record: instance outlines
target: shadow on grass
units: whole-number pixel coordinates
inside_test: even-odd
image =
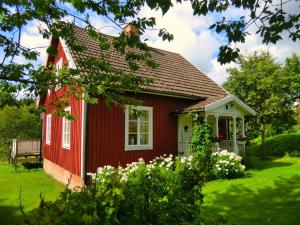
[[[23,165],[22,166],[26,169],[28,170],[33,169],[38,169],[43,167],[43,165],[39,163],[25,162],[21,164]]]
[[[251,170],[255,170],[258,171],[266,169],[268,169],[276,167],[286,167],[294,165],[294,163],[288,162],[280,162],[269,160],[265,160],[263,161],[259,161],[251,162],[250,167]]]
[[[243,164],[247,166],[245,167],[250,170],[254,170],[258,171],[262,170],[269,169],[276,167],[285,167],[294,165],[296,163],[290,162],[288,162],[276,161],[276,158],[264,160],[262,160],[256,157],[248,157],[247,161]]]
[[[283,178],[278,178],[275,182],[273,187],[271,187],[253,190],[243,186],[233,186],[220,194],[219,192],[211,194],[208,204],[204,204],[202,208],[203,218],[212,218],[223,217],[228,219],[229,224],[244,225],[265,225],[269,224],[276,225],[295,225],[300,223],[300,176],[295,176],[289,179]]]
[[[4,202],[4,199],[0,199],[0,224],[7,225],[16,225],[23,224],[22,221],[23,218],[22,218],[19,207],[15,206],[6,206]]]

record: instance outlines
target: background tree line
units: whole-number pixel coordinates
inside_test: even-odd
[[[260,52],[256,52],[247,56],[240,57],[238,63],[238,67],[228,69],[230,76],[224,85],[227,90],[241,99],[257,112],[257,116],[248,118],[247,124],[249,129],[248,134],[252,138],[261,137],[262,141],[262,148],[264,148],[265,140],[266,136],[275,135],[291,129],[297,122],[295,102],[300,99],[300,62],[299,57],[295,54],[286,59],[285,63],[282,65],[276,62],[273,56],[267,51]]]
[[[0,109],[0,158],[5,158],[8,156],[11,144],[13,139],[24,139],[39,138],[40,134],[40,118],[39,113],[34,100],[32,99],[23,99],[20,106],[6,106]]]

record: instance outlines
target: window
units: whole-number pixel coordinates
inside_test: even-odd
[[[153,148],[153,124],[152,120],[153,116],[152,107],[148,107],[140,106],[135,108],[136,109],[138,113],[132,113],[132,110],[130,110],[130,107],[127,107],[125,114],[125,150],[152,150]]]
[[[47,144],[49,145],[51,141],[51,114],[48,114],[46,117],[46,144]]]
[[[59,72],[60,68],[61,70],[63,66],[63,59],[61,58],[56,62],[55,66],[56,70],[56,74],[58,77]],[[55,87],[55,91],[57,91],[60,87],[60,85],[58,85]],[[57,79],[56,81],[58,81]]]
[[[71,128],[71,121],[65,117],[63,117],[62,120],[62,147],[68,149],[70,149],[70,138],[71,134],[70,136]],[[65,111],[71,113],[71,108],[69,107],[64,109]]]
[[[63,66],[63,60],[61,57],[56,63],[55,65],[57,73]]]

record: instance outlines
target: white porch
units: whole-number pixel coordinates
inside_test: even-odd
[[[240,100],[234,96],[231,95],[229,96],[214,102],[205,106],[202,111],[197,112],[203,120],[211,125],[213,129],[214,134],[216,141],[212,146],[212,152],[219,151],[225,149],[229,151],[235,152],[237,154],[242,154],[245,150],[245,116],[255,115],[255,111],[245,104]],[[189,155],[192,151],[192,147],[190,143],[190,140],[192,136],[192,116],[188,114],[178,114],[178,155]]]

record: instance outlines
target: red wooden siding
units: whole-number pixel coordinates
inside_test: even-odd
[[[87,123],[88,127],[87,136],[87,145],[86,166],[87,172],[94,172],[99,166],[108,165],[116,166],[125,164],[142,158],[148,161],[159,155],[165,154],[177,154],[177,116],[170,114],[174,111],[185,107],[191,103],[189,100],[163,96],[142,94],[137,97],[144,100],[144,106],[153,106],[153,150],[147,150],[125,151],[125,114],[120,108],[114,107],[109,110],[102,99],[97,105],[88,105]]]
[[[45,106],[47,107],[47,111],[44,115],[43,138],[43,157],[66,169],[72,173],[80,176],[81,172],[81,133],[82,111],[82,100],[77,100],[72,97],[68,97],[70,103],[71,109],[71,114],[76,116],[76,120],[71,122],[71,132],[70,149],[66,149],[62,148],[62,117],[58,116],[52,115],[51,124],[51,141],[50,145],[45,144],[46,124],[46,117],[47,113],[52,113],[55,109],[51,103],[64,96],[68,92],[68,88],[61,88],[55,92],[52,90],[50,94],[48,94],[45,100]],[[67,60],[64,52],[62,47],[60,43],[58,43],[58,51],[57,56],[53,59],[49,59],[55,63],[62,57],[65,65],[67,64]]]

